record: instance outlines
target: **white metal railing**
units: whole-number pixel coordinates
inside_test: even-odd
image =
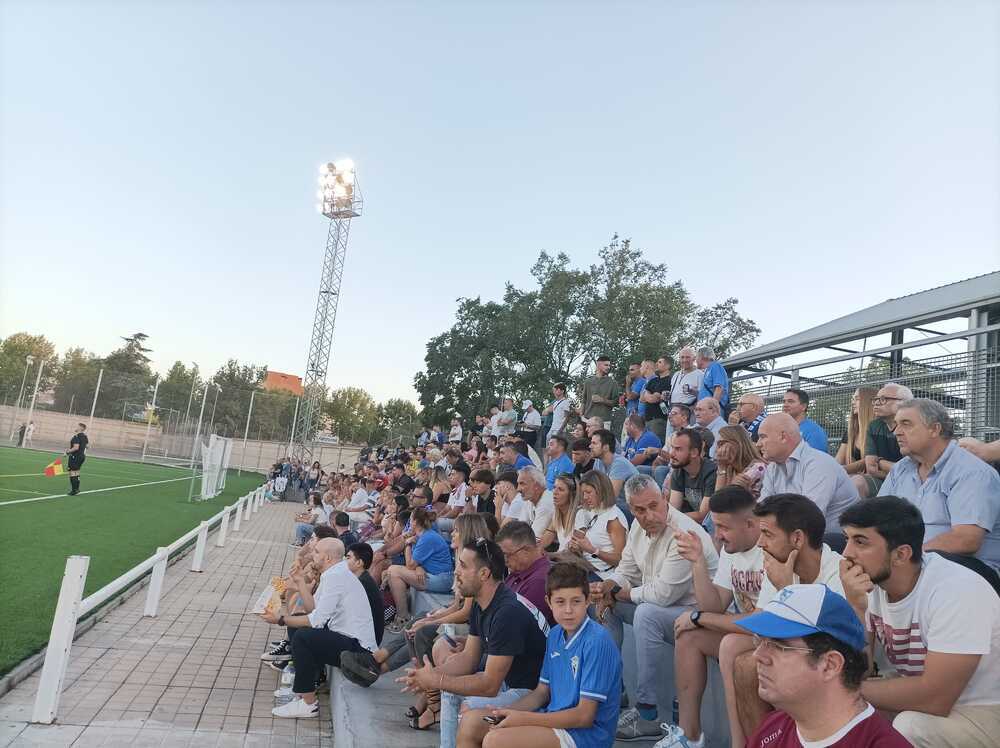
[[[219,530],[215,545],[220,548],[225,545],[230,516],[233,515],[232,532],[238,532],[242,522],[248,522],[252,514],[257,513],[264,500],[264,488],[260,487],[241,498],[166,547],[159,547],[155,554],[87,597],[82,599],[90,560],[89,556],[69,556],[67,561],[46,651],[32,717],[33,723],[50,724],[55,722],[78,620],[117,595],[147,574],[151,574],[143,616],[156,617],[169,558],[192,540],[196,540],[190,568],[191,572],[202,572],[209,531],[218,522]]]

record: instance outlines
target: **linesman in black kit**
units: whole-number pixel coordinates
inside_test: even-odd
[[[80,423],[78,425],[79,431],[71,438],[69,451],[67,450],[69,478],[71,486],[70,496],[77,495],[80,491],[80,469],[85,460],[85,454],[88,444],[88,438],[85,433],[86,429],[86,424]]]

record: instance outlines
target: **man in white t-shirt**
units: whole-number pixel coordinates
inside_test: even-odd
[[[841,557],[822,541],[826,526],[824,514],[810,498],[796,494],[774,494],[754,505],[753,512],[759,523],[760,531],[758,542],[762,549],[765,574],[756,603],[757,610],[762,609],[785,587],[791,584],[825,584],[839,594],[844,594],[839,574]],[[759,724],[771,707],[759,697],[756,662],[753,656],[754,644],[751,636],[744,634],[727,634],[720,645],[719,660],[725,690],[732,745],[743,745]]]
[[[467,501],[466,500],[468,488],[466,481],[468,477],[466,473],[467,468],[463,465],[455,467],[447,478],[451,489],[445,510],[438,514],[437,523],[438,532],[449,533],[453,527],[455,519],[466,510]]]
[[[763,551],[758,542],[760,533],[758,519],[752,514],[756,500],[750,492],[735,484],[721,489],[711,497],[709,506],[715,526],[716,537],[723,542],[717,570],[713,578],[709,573],[699,536],[693,533],[680,533],[677,538],[680,555],[692,563],[697,610],[684,612],[674,623],[675,640],[683,645],[676,647],[674,665],[679,705],[679,725],[668,728],[668,733],[685,736],[688,748],[702,748],[705,744],[700,717],[702,699],[708,678],[707,657],[718,659],[721,641],[727,633],[744,633],[734,622],[754,612],[764,576]],[[732,604],[736,605],[737,615],[728,612]]]
[[[862,501],[846,510],[840,519],[848,539],[841,571],[846,597],[864,623],[880,674],[897,677],[872,678],[862,683],[862,696],[878,709],[897,714],[892,725],[918,748],[986,748],[997,745],[1000,738],[1000,600],[989,583],[977,573],[934,552],[923,552],[925,526],[920,510],[905,499],[889,495]]]
[[[695,352],[692,348],[686,347],[678,351],[678,361],[680,367],[671,379],[670,396],[670,404],[683,404],[692,409],[697,399],[705,373],[696,366],[696,357]],[[668,431],[668,435],[672,432]]]
[[[567,386],[563,383],[556,383],[553,387],[553,400],[542,412],[543,416],[552,415],[551,427],[545,439],[546,443],[553,435],[562,434],[565,427],[566,420],[573,408],[572,401],[567,398]]]
[[[552,492],[547,489],[545,475],[538,467],[530,466],[518,470],[517,487],[523,501],[515,517],[513,504],[509,515],[509,519],[518,519],[531,525],[536,537],[540,538],[552,521],[555,511]]]

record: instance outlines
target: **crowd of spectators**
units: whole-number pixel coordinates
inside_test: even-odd
[[[711,349],[678,351],[676,374],[669,356],[635,363],[623,384],[610,375],[612,361],[602,356],[574,402],[561,382],[544,408],[506,398],[471,423],[425,429],[410,450],[375,449],[349,470],[332,473],[286,460],[274,467],[269,492],[295,481],[308,491],[308,506],[293,524],[295,559],[287,575],[284,606],[266,619],[287,628],[287,636],[261,658],[295,677],[275,696],[292,699],[274,709],[276,717],[312,718],[324,665],[338,666],[351,682],[365,687],[390,676],[415,697],[402,719],[419,731],[439,725],[441,746],[610,746],[615,740],[656,742],[657,748],[699,748],[706,745],[702,709],[713,661],[720,673],[731,745],[735,748],[790,746],[995,746],[1000,730],[1000,481],[997,445],[957,439],[948,409],[893,382],[855,392],[845,436],[832,456],[824,429],[809,417],[809,393],[789,388],[778,412],[768,413],[760,395],[734,392]],[[625,637],[634,638],[637,687],[627,694],[622,674]],[[665,679],[677,696],[675,718],[656,699]],[[621,432],[612,429],[612,410],[621,404],[627,412]]]

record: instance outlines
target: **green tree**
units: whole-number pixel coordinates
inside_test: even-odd
[[[39,389],[43,392],[52,386],[57,362],[54,345],[42,335],[33,335],[20,331],[9,336],[0,343],[0,402],[13,404],[17,401],[23,379],[26,398],[30,400],[30,394],[40,361],[46,361],[42,371],[42,377]],[[25,377],[26,359],[28,355],[33,356],[34,361],[28,369],[27,377]]]
[[[193,400],[192,393],[193,387],[200,388],[201,384],[198,367],[194,363],[189,369],[180,361],[176,361],[161,379],[157,395],[157,406],[161,409],[161,422],[168,429],[173,428],[183,420],[187,412],[189,400]]]
[[[413,435],[420,429],[419,416],[416,406],[410,401],[399,398],[393,398],[377,406],[377,421],[380,438],[386,438],[393,440],[402,437],[407,444],[411,443]]]
[[[71,408],[75,413],[88,413],[96,389],[101,363],[99,358],[81,348],[71,348],[65,354],[55,374],[54,380],[54,408],[62,412],[69,412]]]
[[[356,387],[345,387],[331,391],[324,405],[323,413],[330,419],[333,430],[341,440],[349,442],[368,441],[375,435],[378,428],[378,411],[375,401],[364,389]]]
[[[104,374],[95,414],[100,417],[116,418],[141,416],[146,404],[151,400],[151,389],[154,377],[147,354],[152,351],[144,345],[149,336],[141,332],[121,338],[125,344],[108,355],[103,361]]]
[[[211,430],[222,436],[242,435],[245,428],[251,393],[260,386],[266,374],[266,367],[250,364],[242,364],[234,359],[229,359],[214,375],[210,381],[222,388],[216,401],[214,387],[210,389],[206,415],[206,420],[211,419],[214,410],[214,419],[211,423]]]

